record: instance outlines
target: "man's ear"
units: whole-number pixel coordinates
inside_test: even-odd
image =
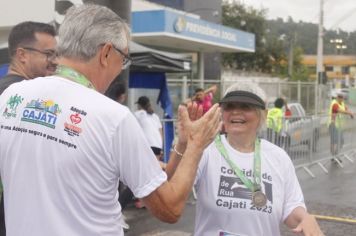
[[[112,50],[112,46],[109,44],[104,44],[103,48],[102,46],[101,48],[98,53],[99,53],[99,56],[100,64],[105,67],[108,65],[108,59],[110,55],[110,53],[109,55],[111,48]]]
[[[27,61],[28,59],[28,55],[25,49],[21,48],[17,48],[15,53],[16,55],[15,57],[21,62],[23,63]]]

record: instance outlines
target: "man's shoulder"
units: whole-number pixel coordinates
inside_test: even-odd
[[[10,86],[10,85],[14,83],[23,81],[25,78],[22,76],[16,75],[12,75],[10,74],[5,76],[1,79],[0,80],[0,94],[2,94],[4,90]]]
[[[146,111],[142,110],[138,110],[134,112],[134,114],[137,118],[141,118],[145,116],[146,115]]]
[[[336,102],[337,103],[335,103],[332,105],[332,109],[335,110],[340,109],[338,108],[342,106],[340,104]]]
[[[211,92],[207,93],[204,97],[204,101],[209,101],[213,99],[213,94],[214,93]]]

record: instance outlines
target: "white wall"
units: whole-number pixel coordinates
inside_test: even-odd
[[[8,26],[12,26],[23,21],[28,21],[28,20],[48,23],[54,19],[54,6],[55,0],[0,0],[0,7],[1,11],[0,14],[0,27]]]
[[[7,40],[9,32],[12,26],[24,21],[35,21],[47,23],[51,22],[54,18],[54,6],[55,0],[0,0],[0,48],[7,47]]]

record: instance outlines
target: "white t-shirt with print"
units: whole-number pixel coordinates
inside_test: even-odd
[[[265,194],[267,198],[267,202],[266,206],[259,208],[252,205],[251,200],[251,192],[235,174],[232,169],[217,149],[214,142],[204,151],[202,159],[199,166],[195,184],[198,196],[196,214],[195,236],[203,236],[207,235],[212,236],[227,235],[250,236],[276,236],[280,235],[279,228],[280,223],[286,219],[293,209],[300,206],[305,208],[304,200],[302,192],[296,176],[294,167],[288,155],[281,149],[275,145],[265,140],[261,140],[261,168],[262,190]],[[253,161],[254,157],[253,153],[241,153],[231,147],[224,136],[220,136],[230,158],[245,174],[248,178],[252,180],[253,172]]]
[[[159,118],[155,113],[151,114],[149,114],[144,110],[139,110],[134,113],[139,123],[142,128],[150,146],[153,147],[161,148],[162,149],[163,144],[162,137],[160,131],[162,127],[162,125]]]
[[[0,165],[1,177],[4,186],[6,225],[7,234],[14,236],[80,236],[120,236],[124,234],[121,225],[121,208],[118,202],[118,185],[119,179],[129,186],[135,196],[141,198],[147,196],[164,182],[167,178],[166,174],[162,171],[146,140],[137,120],[127,108],[97,92],[64,78],[54,76],[25,81],[11,85],[0,97]]]

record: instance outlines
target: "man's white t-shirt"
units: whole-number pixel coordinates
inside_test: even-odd
[[[161,128],[162,130],[162,125],[159,118],[155,113],[151,114],[149,114],[144,110],[139,110],[134,113],[139,123],[142,128],[150,146],[153,147],[160,148],[162,149],[163,144],[162,137],[160,131]]]
[[[261,235],[266,236],[276,236],[280,235],[279,229],[280,223],[286,219],[293,209],[300,206],[305,208],[303,195],[295,173],[294,167],[288,155],[281,149],[275,145],[265,140],[261,140],[261,168],[262,190],[265,194],[267,198],[267,205],[261,208],[253,206],[251,202],[251,192],[235,174],[233,170],[225,160],[216,147],[214,142],[204,151],[202,159],[199,166],[195,184],[198,196],[196,212],[195,232],[194,236],[201,236],[205,235],[214,236],[224,235],[253,236]],[[248,178],[252,180],[253,172],[253,161],[254,157],[253,153],[241,153],[231,147],[224,136],[220,136],[230,158],[244,173]]]
[[[97,92],[64,78],[53,76],[20,82],[12,85],[0,96],[0,168],[4,189],[6,224],[7,235],[16,236],[95,236],[119,236],[124,234],[121,225],[121,208],[118,202],[118,185],[119,179],[130,187],[135,196],[139,198],[147,196],[168,179],[152,152],[136,119],[128,109]]]

